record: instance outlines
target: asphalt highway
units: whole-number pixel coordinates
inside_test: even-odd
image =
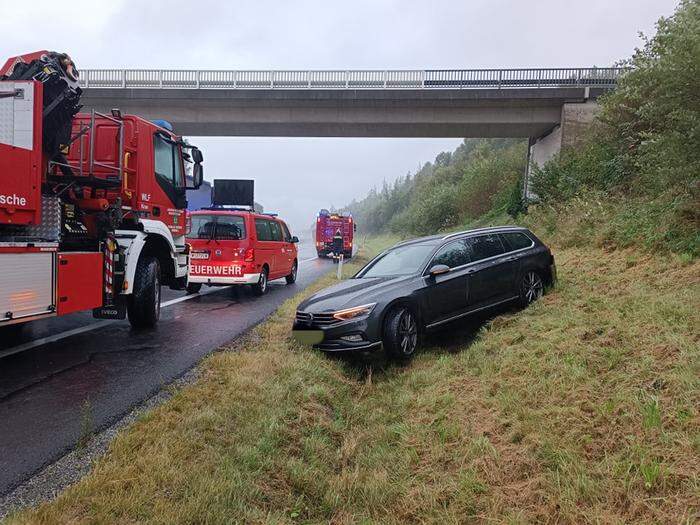
[[[140,332],[132,331],[127,321],[95,321],[88,312],[31,323],[18,333],[0,331],[0,353],[18,348],[22,351],[0,359],[0,495],[5,494],[76,446],[87,421],[93,431],[103,429],[119,419],[131,409],[194,366],[206,355],[269,316],[283,301],[297,293],[334,267],[330,261],[315,259],[312,245],[301,245],[299,258],[301,262],[296,285],[287,285],[283,279],[271,282],[268,294],[256,298],[247,288],[203,288],[200,294],[188,296],[183,292],[164,291],[161,319],[156,329]]]

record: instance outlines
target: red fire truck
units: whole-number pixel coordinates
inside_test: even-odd
[[[357,230],[351,214],[332,213],[325,209],[321,209],[317,216],[315,240],[317,253],[318,257],[325,257],[334,252],[334,236],[339,229],[343,239],[343,255],[346,260],[352,257],[354,232]]]
[[[191,168],[194,188],[202,183],[202,152],[175,136],[167,124],[157,124],[113,109],[110,114],[80,113],[78,71],[68,55],[42,51],[10,59],[0,70],[0,327],[92,308],[97,318],[124,319],[127,313],[133,327],[152,327],[160,316],[160,284],[182,289],[186,284],[188,257],[185,239],[186,209],[186,170]]]

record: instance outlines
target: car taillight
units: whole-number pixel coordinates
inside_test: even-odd
[[[254,249],[253,248],[249,248],[245,251],[244,260],[246,262],[253,262],[255,257]]]

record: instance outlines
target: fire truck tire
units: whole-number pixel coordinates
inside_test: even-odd
[[[152,256],[145,255],[140,257],[136,268],[132,293],[127,304],[129,321],[133,328],[141,329],[155,326],[160,316],[160,300],[161,292],[160,269],[158,260]]]
[[[298,269],[298,264],[296,260],[293,263],[292,270],[291,268],[291,273],[285,277],[287,285],[288,284],[292,284],[296,282]]]
[[[186,288],[187,292],[187,294],[194,294],[200,292],[200,291],[202,287],[202,283],[189,283]]]
[[[268,288],[268,270],[266,266],[264,266],[260,273],[260,277],[258,283],[252,285],[252,290],[254,295],[261,296],[267,292]]]
[[[352,258],[352,251],[345,251],[344,254],[344,259],[347,260]]]

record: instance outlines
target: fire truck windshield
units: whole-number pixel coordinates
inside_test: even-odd
[[[191,230],[188,237],[195,239],[239,240],[246,238],[246,232],[244,218],[240,216],[231,215],[197,214],[191,216]]]

